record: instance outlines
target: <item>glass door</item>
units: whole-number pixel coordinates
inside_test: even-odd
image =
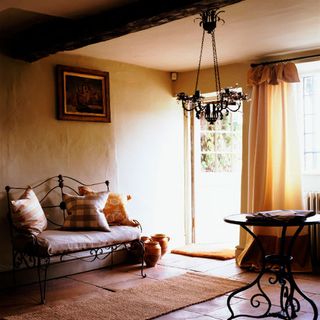
[[[241,177],[242,155],[242,112],[231,113],[222,120],[217,121],[211,126],[204,118],[199,120],[195,119],[194,124],[194,218],[194,242],[199,243],[213,243],[233,248],[239,243],[239,234],[238,229],[225,223],[222,219],[227,215],[240,213]]]

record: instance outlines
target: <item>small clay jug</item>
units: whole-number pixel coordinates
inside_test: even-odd
[[[145,250],[144,259],[147,267],[154,267],[157,263],[161,256],[161,247],[158,241],[148,240],[144,242]]]
[[[170,237],[165,235],[166,234],[155,234],[150,238],[154,241],[160,242],[159,243],[161,247],[161,256],[162,256],[167,252],[168,248],[168,242],[170,241]]]
[[[151,238],[147,236],[141,236],[141,238],[140,238],[142,242],[146,243],[144,242],[151,240]]]

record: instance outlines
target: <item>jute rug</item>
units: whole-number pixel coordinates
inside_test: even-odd
[[[190,244],[179,248],[178,248],[171,250],[171,253],[179,254],[184,255],[195,257],[209,258],[213,259],[224,260],[233,259],[235,256],[235,251],[234,249],[230,249],[215,245],[216,244]]]
[[[209,300],[213,298],[234,290],[244,285],[240,282],[206,275],[197,273],[187,273],[182,275],[164,280],[158,280],[154,283],[145,284],[132,288],[123,290],[113,293],[108,292],[94,296],[65,305],[43,306],[39,306],[39,310],[35,312],[14,316],[10,316],[5,318],[11,320],[30,320],[54,320],[58,319],[69,320],[89,319],[92,320],[100,319],[117,320],[141,320],[150,319],[190,305]]]

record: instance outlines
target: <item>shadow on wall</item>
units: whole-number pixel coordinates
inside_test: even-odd
[[[1,242],[0,251],[0,272],[11,270],[12,266],[11,247],[11,242],[9,224],[7,217],[8,208],[7,207],[7,199],[6,192],[4,191],[0,193],[0,244]],[[4,188],[4,186],[0,187]]]

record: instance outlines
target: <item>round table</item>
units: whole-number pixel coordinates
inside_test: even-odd
[[[318,214],[304,219],[295,219],[287,221],[282,221],[271,219],[247,219],[245,214],[236,214],[225,217],[224,221],[231,224],[239,225],[251,235],[255,239],[262,254],[261,269],[255,280],[241,288],[236,290],[230,294],[227,301],[227,305],[231,315],[228,320],[234,319],[239,317],[258,318],[274,317],[282,319],[293,319],[297,317],[297,312],[300,311],[300,303],[296,296],[297,293],[310,304],[313,310],[313,320],[318,320],[318,312],[316,304],[301,291],[294,279],[291,268],[292,254],[292,249],[296,239],[304,226],[310,226],[320,224],[320,215]],[[280,249],[278,254],[266,255],[263,245],[258,237],[250,227],[252,226],[277,227],[281,228]],[[236,315],[232,309],[231,304],[231,299],[237,294],[253,287],[257,286],[259,292],[252,296],[250,300],[251,306],[257,310],[264,304],[266,310],[259,315],[246,314],[240,315]],[[270,298],[262,287],[261,282],[262,276],[268,272],[272,273],[268,280],[271,285],[280,284],[280,311],[274,312],[271,311],[272,304]],[[288,245],[285,244],[287,228],[291,226],[297,227]],[[276,269],[268,267],[268,265],[279,266]]]

